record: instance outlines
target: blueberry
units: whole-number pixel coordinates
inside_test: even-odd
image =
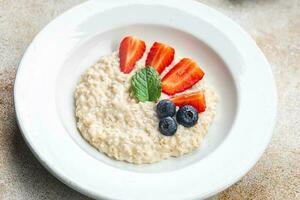
[[[161,100],[157,105],[157,114],[159,118],[163,118],[169,116],[171,117],[175,115],[176,111],[176,107],[174,103],[169,100]]]
[[[180,107],[177,113],[176,118],[178,123],[186,127],[191,127],[195,125],[197,123],[198,119],[198,113],[196,109],[193,106],[187,105],[186,106]]]
[[[177,130],[177,124],[175,120],[171,117],[167,117],[160,119],[159,125],[159,129],[162,134],[166,136],[171,136],[175,134]]]

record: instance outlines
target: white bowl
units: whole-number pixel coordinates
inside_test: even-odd
[[[91,197],[113,199],[194,199],[205,198],[223,190],[238,180],[252,167],[262,154],[271,138],[276,112],[276,90],[269,64],[253,40],[236,24],[228,18],[205,5],[192,1],[143,0],[117,1],[94,0],[82,4],[68,11],[53,21],[38,34],[25,53],[18,70],[15,85],[15,106],[19,125],[26,141],[34,154],[47,169],[62,181],[73,188]],[[187,55],[196,60],[206,73],[209,84],[215,87],[220,97],[216,118],[203,143],[199,150],[179,158],[172,158],[156,164],[139,166],[113,160],[93,148],[80,136],[75,123],[73,92],[81,74],[102,56],[116,50],[119,42],[127,34],[135,35],[150,43],[157,40],[167,43],[174,47],[179,55]]]

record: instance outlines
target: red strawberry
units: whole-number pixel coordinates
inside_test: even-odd
[[[120,68],[122,72],[126,74],[130,73],[133,69],[136,63],[143,55],[145,51],[146,47],[145,42],[135,37],[131,36],[126,36],[122,41],[119,48]]]
[[[167,94],[169,95],[173,95],[180,92],[185,91],[185,90],[190,88],[200,80],[204,77],[204,73],[196,63],[192,60],[188,58],[183,58],[180,62],[175,65],[163,78],[162,81],[162,91]]]
[[[198,91],[200,92],[194,92],[192,93],[179,95],[174,97],[170,99],[175,105],[180,107],[186,105],[190,105],[196,108],[199,113],[202,112],[204,112],[206,109],[206,105],[205,96],[203,91]]]
[[[174,58],[175,50],[171,47],[165,44],[161,43],[155,42],[152,46],[146,60],[146,66],[150,66],[155,68],[159,74],[161,74],[165,68],[171,64]]]

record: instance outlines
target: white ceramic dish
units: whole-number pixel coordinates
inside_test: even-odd
[[[15,86],[15,104],[18,121],[24,137],[30,148],[43,165],[52,173],[62,181],[73,188],[89,196],[96,198],[122,199],[199,199],[208,197],[225,189],[238,180],[252,167],[262,154],[271,138],[276,112],[276,91],[269,64],[253,40],[237,25],[225,16],[202,4],[191,1],[143,0],[115,1],[96,0],[84,3],[68,11],[53,21],[38,34],[26,52],[19,66]],[[216,118],[200,149],[190,155],[166,160],[157,164],[136,166],[128,163],[115,161],[98,152],[82,139],[75,124],[73,92],[80,75],[103,55],[108,54],[115,50],[121,38],[128,34],[135,35],[150,43],[156,40],[165,42],[174,47],[179,55],[187,55],[196,60],[206,73],[210,84],[215,87],[220,97]]]

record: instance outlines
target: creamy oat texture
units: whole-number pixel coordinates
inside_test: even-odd
[[[138,164],[157,162],[172,156],[177,157],[189,153],[199,147],[202,140],[214,118],[217,101],[217,96],[214,91],[204,85],[204,80],[200,81],[191,89],[184,92],[190,92],[194,90],[204,90],[207,103],[207,110],[199,115],[199,121],[194,127],[188,128],[178,125],[178,130],[174,136],[168,137],[161,134],[158,129],[158,125],[159,121],[156,114],[156,102],[139,103],[131,94],[131,78],[135,71],[144,67],[143,60],[139,61],[136,65],[134,71],[129,74],[123,74],[119,68],[119,60],[118,53],[115,52],[110,55],[102,57],[96,64],[88,69],[82,77],[75,91],[76,106],[77,126],[83,136],[89,143],[100,151],[115,159]],[[167,98],[163,93],[161,99]]]

